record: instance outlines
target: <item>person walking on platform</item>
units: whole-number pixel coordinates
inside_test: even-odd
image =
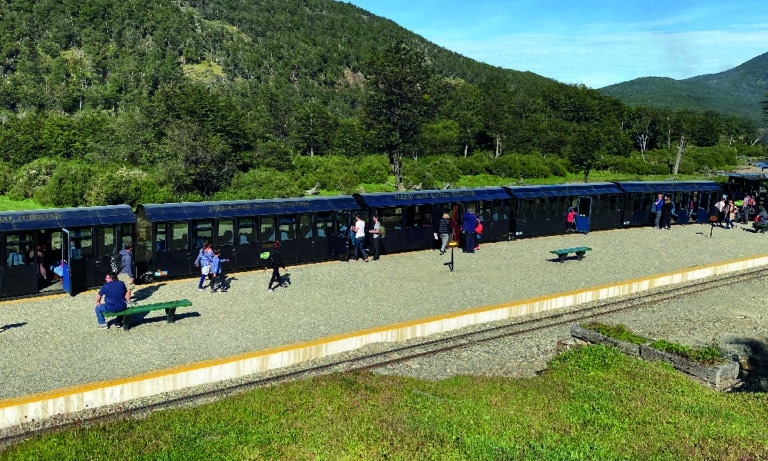
[[[441,242],[440,255],[445,254],[446,250],[450,237],[450,232],[451,226],[450,221],[450,217],[448,213],[443,213],[442,217],[439,222],[438,227],[438,232]]]
[[[270,253],[268,263],[268,267],[272,267],[272,275],[269,282],[267,292],[274,292],[273,283],[275,283],[276,287],[281,286],[285,286],[281,278],[279,267],[286,269],[285,264],[279,250],[280,248],[280,241],[275,241],[273,245],[273,249]]]
[[[198,289],[200,291],[204,291],[203,285],[205,281],[209,276],[213,258],[213,253],[210,242],[205,240],[194,263],[195,267],[200,267],[201,271],[201,275],[199,280]]]
[[[464,252],[467,253],[474,253],[475,245],[475,238],[474,238],[477,221],[473,209],[469,208],[463,215],[462,230],[465,239]]]
[[[118,280],[116,273],[109,271],[105,277],[106,283],[102,286],[97,295],[95,311],[99,329],[107,329],[108,326],[103,312],[119,312],[126,309],[131,296],[131,292],[122,281]],[[119,320],[115,324],[117,328],[121,328],[123,323]],[[103,297],[105,299],[103,305],[102,302]]]
[[[124,249],[119,252],[121,259],[121,268],[117,275],[118,279],[124,283],[129,290],[133,291],[135,288],[135,277],[133,272],[134,260],[132,250],[133,245],[132,242],[126,242]]]
[[[227,292],[228,288],[226,282],[226,278],[223,272],[223,263],[228,262],[228,259],[220,258],[221,252],[219,248],[213,250],[213,256],[211,268],[211,273],[212,277],[211,284],[211,294],[215,293],[218,288],[222,292]]]

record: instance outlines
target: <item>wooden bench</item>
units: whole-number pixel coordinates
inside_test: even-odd
[[[563,263],[569,253],[575,253],[577,260],[581,260],[587,251],[592,249],[588,247],[575,247],[573,248],[561,249],[555,250],[551,250],[550,253],[558,255],[558,262]]]
[[[123,329],[128,330],[130,327],[131,314],[144,313],[159,310],[165,310],[168,323],[173,323],[176,309],[182,307],[187,307],[192,306],[192,302],[186,299],[172,301],[148,304],[132,307],[122,311],[116,312],[104,312],[105,317],[122,317],[122,321]]]

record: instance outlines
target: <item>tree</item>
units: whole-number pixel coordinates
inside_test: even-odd
[[[434,81],[432,69],[427,63],[423,54],[400,42],[393,44],[371,58],[367,65],[370,75],[367,87],[368,91],[364,106],[365,119],[377,145],[387,153],[398,190],[404,190],[402,160],[406,153],[415,151],[417,138],[424,124],[428,121],[433,102],[432,92]]]

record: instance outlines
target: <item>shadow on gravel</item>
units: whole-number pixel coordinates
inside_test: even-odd
[[[135,301],[142,301],[147,299],[153,294],[158,291],[161,287],[166,285],[163,283],[160,284],[146,287],[136,290],[132,293]]]
[[[132,330],[144,324],[149,324],[161,322],[166,323],[168,319],[163,311],[157,311],[153,313],[149,312],[136,314],[131,315],[131,330]],[[177,311],[174,316],[174,323],[186,318],[197,318],[202,316],[197,312],[181,312]]]
[[[731,392],[768,392],[768,346],[765,342],[750,338],[738,338],[729,342],[729,343],[735,350],[729,352],[733,358],[740,363],[740,378],[744,384],[738,388],[735,389]]]
[[[9,324],[3,325],[0,329],[0,333],[1,333],[12,328],[16,328],[24,326],[28,323],[26,322],[20,322],[22,323]]]

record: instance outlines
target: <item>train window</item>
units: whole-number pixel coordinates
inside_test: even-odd
[[[297,225],[295,217],[291,216],[291,217],[280,217],[279,234],[279,240],[281,241],[296,240],[296,235]]]
[[[234,241],[234,221],[230,220],[218,220],[217,245],[220,246],[228,246],[233,245]]]
[[[78,229],[74,229],[70,231],[70,254],[72,259],[90,258],[94,256],[92,235],[90,228],[80,228]]]
[[[378,215],[381,225],[385,226],[388,229],[402,229],[402,208],[386,208],[380,210]]]
[[[116,231],[115,227],[101,227],[96,229],[97,249],[97,256],[100,257],[106,256],[116,252],[122,249],[122,247],[118,248],[117,244]]]
[[[413,206],[407,206],[405,209],[405,228],[412,228],[431,227],[431,206],[417,205]]]
[[[7,258],[6,262],[7,266],[11,266],[22,265],[28,262],[32,262],[29,259],[29,253],[33,248],[33,236],[29,233],[20,233],[16,234],[6,234],[6,244]]]
[[[158,224],[157,227],[155,242],[155,250],[160,252],[168,250],[166,230],[166,224]]]
[[[333,229],[333,223],[332,214],[327,212],[319,212],[315,214],[315,223],[316,235],[318,238],[325,237],[329,237],[334,234]]]
[[[259,240],[261,242],[270,242],[275,241],[275,236],[276,226],[275,219],[271,217],[263,217],[260,219]]]
[[[203,247],[203,243],[206,241],[213,244],[213,225],[212,221],[200,221],[198,222],[193,222],[192,225],[193,246],[195,249]]]
[[[188,233],[188,227],[187,223],[170,223],[171,243],[171,249],[177,251],[185,250],[189,250]]]
[[[237,232],[238,234],[238,244],[252,244],[256,243],[256,224],[254,219],[249,218],[245,219],[240,219],[238,222]]]
[[[299,229],[297,239],[310,239],[313,237],[313,233],[311,223],[311,215],[305,214],[301,214],[299,217]]]

